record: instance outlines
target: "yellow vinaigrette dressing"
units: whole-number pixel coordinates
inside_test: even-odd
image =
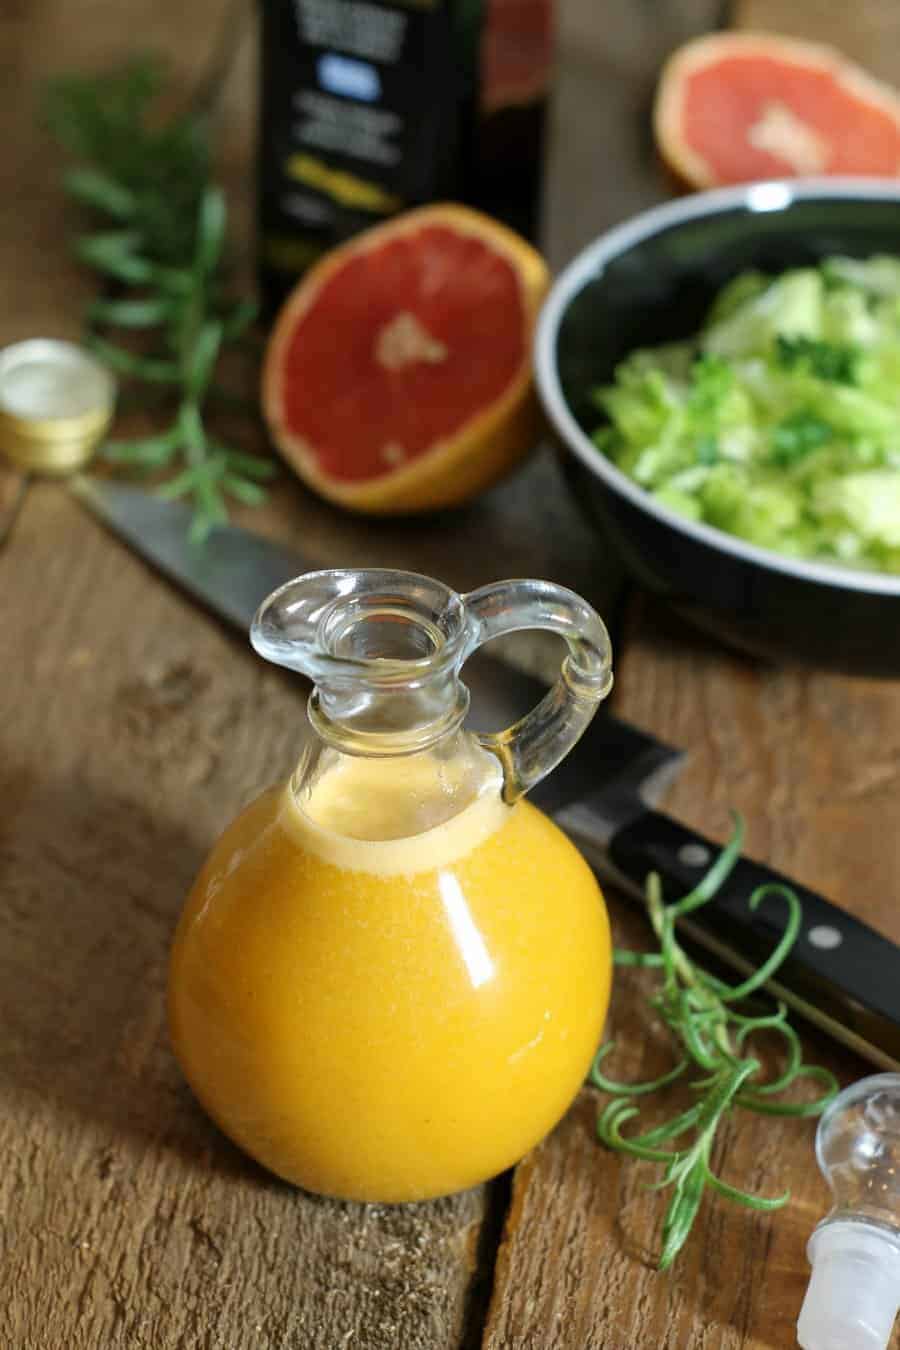
[[[473,1185],[515,1162],[555,1124],[576,1094],[601,1035],[609,997],[611,962],[607,914],[593,874],[564,834],[522,796],[509,805],[503,791],[510,769],[488,743],[452,726],[440,740],[412,753],[379,756],[344,753],[333,744],[309,751],[291,783],[264,793],[235,820],[215,845],[189,897],[175,939],[171,961],[170,1018],[174,1049],[199,1100],[230,1137],[273,1172],[312,1191],[359,1200],[401,1201],[427,1198]]]

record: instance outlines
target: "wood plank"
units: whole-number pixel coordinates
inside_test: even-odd
[[[0,619],[8,665],[0,689],[2,748],[0,1015],[3,1025],[0,1202],[5,1299],[0,1302],[0,1344],[22,1350],[227,1345],[230,1350],[354,1345],[434,1349],[461,1345],[477,1288],[478,1240],[488,1201],[484,1188],[428,1205],[400,1207],[330,1203],[298,1192],[263,1173],[221,1137],[190,1097],[166,1043],[164,987],[169,938],[185,891],[214,835],[242,803],[293,767],[304,710],[296,685],[262,666],[242,643],[196,612],[90,522],[55,486],[34,487],[0,564]]]
[[[215,833],[244,801],[293,762],[302,713],[294,690],[131,558],[70,503],[59,484],[37,485],[0,556],[0,618],[13,670],[0,689],[1,762],[7,803],[0,846],[1,1014],[4,1020],[2,1146],[8,1161],[0,1186],[5,1287],[16,1292],[0,1307],[0,1344],[31,1350],[197,1346],[289,1350],[347,1345],[454,1350],[477,1339],[504,1186],[406,1209],[332,1204],[299,1194],[267,1177],[229,1146],[192,1102],[167,1049],[162,1010],[167,945],[184,890]],[[76,337],[93,281],[71,263],[64,241],[78,220],[59,194],[60,157],[32,120],[39,83],[53,71],[104,67],[140,45],[166,52],[182,90],[195,78],[227,0],[140,2],[90,15],[56,0],[2,7],[0,30],[7,149],[0,196],[0,344],[40,334]],[[321,565],[379,563],[430,571],[465,589],[505,573],[554,575],[607,609],[619,575],[596,551],[548,451],[468,510],[425,522],[377,523],[349,519],[284,478],[267,511],[244,518],[256,528],[296,542]],[[250,275],[252,112],[256,76],[254,45],[247,32],[222,98],[221,139],[234,234]],[[520,648],[519,659],[540,666],[539,650]]]
[[[0,461],[0,548],[13,527],[24,500],[28,485],[28,479],[26,474]]]
[[[477,1326],[477,1245],[490,1246],[483,1192],[412,1210],[328,1205],[274,1184],[233,1152],[190,1102],[167,1053],[159,1012],[167,941],[181,892],[214,831],[247,795],[291,761],[298,710],[289,686],[257,668],[245,651],[130,561],[48,486],[35,492],[3,559],[5,615],[23,665],[3,699],[7,772],[18,815],[3,855],[10,879],[3,895],[12,940],[2,948],[10,1041],[3,1128],[14,1158],[0,1192],[15,1299],[0,1314],[0,1337],[12,1346],[35,1347],[211,1345],[451,1347]],[[825,1203],[803,1126],[793,1153],[772,1131],[730,1137],[725,1175],[796,1185],[793,1207],[773,1221],[712,1207],[676,1280],[646,1270],[658,1207],[638,1186],[645,1174],[604,1155],[590,1139],[593,1104],[587,1099],[519,1173],[487,1342],[491,1346],[788,1345],[802,1285],[802,1242]],[[895,746],[874,732],[875,776],[830,729],[831,716],[860,731],[856,700],[799,685],[734,680],[704,681],[703,647],[672,633],[654,666],[658,621],[651,615],[619,672],[628,714],[672,738],[703,744],[670,805],[714,834],[725,832],[725,802],[741,805],[752,821],[751,847],[811,881],[823,834],[795,807],[789,827],[775,810],[787,753],[780,720],[787,713],[803,747],[792,789],[802,792],[822,769],[848,771],[851,793],[814,809],[846,830],[873,792],[887,811]],[[547,225],[549,254],[558,263],[599,229],[662,195],[642,115],[653,85],[643,54],[653,61],[697,23],[697,6],[615,2],[598,23],[596,6],[577,0],[563,8],[564,67],[555,115]],[[355,523],[285,482],[259,527],[296,539],[322,563],[381,562],[432,570],[463,588],[504,572],[538,571],[574,586],[605,607],[606,563],[564,495],[552,460],[545,455],[470,511],[420,525]],[[16,96],[8,123],[15,191],[0,196],[0,272],[15,290],[0,319],[2,341],[40,330],[74,334],[86,285],[62,254],[54,153],[33,138],[29,98]],[[146,38],[168,47],[187,82],[215,20],[211,4],[102,11],[102,24],[68,16],[60,0],[4,9],[1,53],[13,53],[29,91],[37,69],[100,61]],[[247,237],[252,206],[247,186],[253,46],[245,42],[223,109],[225,164],[239,237]],[[661,1052],[637,1017],[634,990],[616,999],[622,1074],[654,1067]],[[828,864],[832,895],[846,874],[837,833]],[[617,909],[622,940],[641,941],[641,923]],[[890,863],[859,875],[883,884]],[[752,1308],[761,1288],[768,1302],[764,1322]],[[122,1079],[135,1085],[123,1107]]]
[[[544,215],[545,245],[550,260],[558,268],[604,229],[667,197],[671,184],[658,161],[652,139],[649,116],[658,68],[665,56],[681,42],[715,24],[722,8],[721,0],[608,0],[602,7],[594,0],[559,0],[559,78],[552,103]]]
[[[833,45],[878,77],[896,86],[900,83],[897,54],[900,49],[900,7],[888,0],[859,0],[851,6],[835,3],[831,0],[793,0],[789,5],[783,0],[735,0],[734,13],[735,26],[755,31],[772,32],[799,38],[810,38]]]
[[[760,1349],[790,1345],[806,1282],[805,1240],[830,1203],[812,1153],[814,1122],[778,1122],[744,1113],[726,1129],[715,1161],[727,1180],[772,1194],[791,1189],[790,1205],[769,1217],[708,1197],[679,1263],[668,1276],[652,1269],[665,1198],[642,1188],[659,1170],[605,1152],[592,1137],[601,1095],[586,1089],[578,1107],[519,1171],[500,1256],[485,1345],[490,1350],[639,1345]],[[895,824],[897,766],[900,761],[900,687],[894,682],[857,680],[788,668],[767,668],[726,653],[650,603],[637,615],[618,668],[617,712],[692,752],[665,806],[672,814],[719,840],[728,837],[730,807],[745,815],[748,852],[807,882],[900,942],[900,923],[894,899],[900,860]],[[646,977],[618,971],[608,1034],[620,1046],[608,1071],[623,1080],[650,1077],[666,1068],[665,1041],[644,1010],[640,990],[650,988]],[[846,1084],[872,1069],[803,1027],[807,1058],[830,1066]],[[610,896],[618,943],[647,949],[650,931],[634,911]]]
[[[0,833],[0,1015],[3,1019],[0,1210],[4,1217],[0,1247],[7,1296],[0,1307],[0,1344],[23,1350],[161,1349],[175,1345],[288,1350],[349,1345],[454,1350],[477,1334],[484,1291],[482,1254],[493,1242],[492,1193],[485,1188],[433,1204],[400,1208],[330,1204],[281,1185],[237,1153],[194,1105],[166,1045],[163,997],[168,942],[185,889],[217,831],[259,787],[288,771],[297,752],[303,713],[296,689],[254,660],[245,643],[203,617],[97,528],[55,483],[35,486],[0,556],[0,616],[8,667],[0,684],[0,759],[5,808]],[[82,306],[95,283],[71,263],[65,241],[77,221],[58,193],[61,158],[33,123],[38,83],[51,70],[100,67],[145,44],[169,53],[183,88],[193,79],[225,4],[141,3],[89,15],[58,0],[2,7],[0,33],[7,149],[0,196],[0,344],[39,334],[78,337]],[[348,519],[285,481],[262,524],[297,541],[323,564],[409,560],[472,586],[490,578],[508,540],[507,570],[526,572],[529,554],[549,561],[557,539],[575,585],[587,580],[586,534],[547,456],[521,476],[511,517],[497,496],[444,522],[384,529]],[[253,44],[248,35],[225,93],[222,136],[236,239],[249,241],[252,209],[248,170],[253,130]],[[524,523],[532,497],[540,501],[541,538],[529,540]]]
[[[814,1122],[775,1122],[743,1113],[727,1127],[713,1162],[728,1181],[772,1194],[791,1188],[791,1203],[773,1215],[753,1214],[718,1199],[706,1199],[688,1244],[669,1275],[653,1270],[665,1198],[644,1188],[661,1170],[604,1151],[594,1137],[595,1118],[605,1098],[587,1088],[574,1110],[517,1171],[484,1341],[485,1350],[608,1350],[652,1344],[663,1350],[762,1350],[795,1344],[795,1323],[807,1283],[806,1240],[831,1201],[813,1158]],[[672,814],[721,841],[729,832],[729,807],[745,815],[748,852],[809,883],[899,942],[900,922],[895,902],[900,855],[896,826],[896,790],[900,753],[900,685],[785,667],[767,667],[723,650],[650,601],[635,607],[617,667],[616,711],[692,754],[665,806]],[[834,41],[881,75],[897,79],[896,5],[866,0],[859,6],[744,0],[737,8],[742,24]],[[651,1077],[667,1066],[663,1039],[641,1006],[648,976],[618,971],[608,1033],[619,1045],[609,1073],[625,1080]],[[872,1068],[804,1028],[806,1057],[829,1065],[846,1084]],[[622,946],[648,947],[650,931],[631,905],[609,896],[616,939]],[[900,1347],[900,1328],[890,1343]]]

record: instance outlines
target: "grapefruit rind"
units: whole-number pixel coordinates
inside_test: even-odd
[[[327,499],[350,510],[368,514],[400,514],[456,506],[496,482],[536,445],[546,425],[533,382],[530,340],[540,306],[549,286],[549,271],[543,258],[529,243],[506,226],[470,208],[451,202],[413,209],[368,230],[334,249],[308,272],[284,302],[268,344],[262,375],[262,403],[269,431],[281,453],[309,486]],[[340,482],[322,472],[313,448],[290,430],[284,421],[286,350],[304,313],[309,309],[329,275],[343,266],[347,258],[381,246],[386,240],[431,224],[445,225],[487,243],[511,263],[519,282],[527,324],[520,370],[499,399],[408,464],[364,481]]]
[[[654,135],[663,160],[680,181],[693,188],[704,189],[723,185],[723,180],[715,175],[706,159],[682,137],[685,94],[690,77],[698,71],[717,62],[738,56],[762,56],[832,75],[838,88],[877,107],[895,120],[900,141],[900,97],[895,90],[828,45],[759,32],[725,33],[705,35],[682,45],[667,60],[660,75],[653,110]]]

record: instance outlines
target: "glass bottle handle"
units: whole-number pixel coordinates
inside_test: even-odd
[[[612,653],[608,631],[599,616],[583,599],[564,587],[537,580],[518,580],[491,584],[462,596],[469,622],[470,634],[469,653],[492,638],[522,630],[541,629],[557,633],[565,640],[568,649],[556,683],[532,711],[504,731],[477,736],[480,743],[500,759],[504,773],[504,799],[511,804],[554,769],[579,739],[612,686]]]

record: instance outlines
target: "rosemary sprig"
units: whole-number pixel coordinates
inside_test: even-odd
[[[155,113],[166,83],[160,65],[144,57],[104,75],[58,77],[47,86],[43,116],[48,129],[78,163],[64,175],[64,190],[94,215],[101,228],[74,240],[75,255],[104,279],[103,293],[91,302],[87,315],[89,346],[118,375],[164,395],[170,418],[167,426],[141,439],[108,442],[102,452],[108,460],[144,471],[175,470],[163,489],[167,496],[189,496],[194,507],[191,537],[201,542],[212,526],[226,519],[228,497],[254,506],[265,498],[261,483],[276,473],[272,460],[234,450],[216,437],[208,426],[208,408],[221,394],[215,378],[223,350],[244,338],[256,317],[256,304],[234,294],[225,252],[226,206],[222,190],[212,182],[207,109],[201,104],[161,122]],[[120,345],[107,335],[117,329],[140,339],[138,345]]]
[[[772,897],[788,905],[788,921],[779,943],[765,962],[741,984],[731,986],[694,964],[675,938],[675,920],[707,904],[739,858],[744,830],[738,817],[732,837],[702,881],[679,901],[665,905],[659,875],[651,872],[646,883],[646,906],[661,949],[653,954],[616,950],[616,965],[652,968],[660,972],[661,986],[649,1001],[679,1044],[679,1060],[671,1070],[654,1080],[630,1085],[612,1081],[600,1069],[615,1043],[603,1045],[593,1064],[589,1081],[613,1098],[601,1112],[597,1125],[598,1138],[607,1146],[640,1159],[666,1164],[658,1189],[673,1188],[663,1224],[659,1269],[668,1268],[688,1237],[706,1187],[747,1207],[764,1211],[779,1208],[789,1199],[789,1192],[770,1198],[754,1195],[726,1183],[713,1172],[710,1162],[718,1129],[734,1106],[772,1115],[806,1117],[818,1115],[839,1088],[834,1075],[822,1067],[804,1064],[798,1036],[787,1021],[787,1008],[779,1001],[771,1012],[755,1015],[737,1012],[735,1006],[765,985],[788,955],[800,930],[801,905],[794,891],[775,882],[758,887],[748,899],[752,911]],[[636,1135],[623,1135],[623,1127],[641,1114],[634,1098],[654,1093],[686,1075],[693,1067],[702,1073],[687,1084],[699,1099],[660,1125]],[[785,1041],[785,1065],[777,1078],[759,1082],[763,1061],[747,1051],[747,1042],[758,1032],[775,1033]],[[802,1077],[823,1085],[825,1091],[813,1100],[799,1103],[775,1099]]]

